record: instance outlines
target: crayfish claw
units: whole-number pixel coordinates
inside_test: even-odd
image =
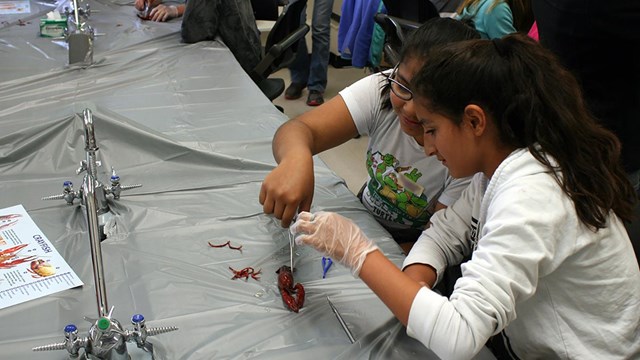
[[[299,311],[299,307],[296,301],[286,289],[281,289],[281,294],[284,304],[292,311],[296,313],[300,312]]]

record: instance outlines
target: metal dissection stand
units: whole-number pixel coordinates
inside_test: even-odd
[[[96,156],[98,149],[95,137],[92,114],[89,109],[85,109],[83,113],[86,158],[76,172],[80,173],[86,170],[81,189],[77,191],[73,191],[71,182],[67,181],[63,186],[63,194],[46,197],[42,200],[64,199],[70,206],[76,198],[85,206],[92,261],[98,313],[98,319],[84,317],[91,325],[87,336],[79,337],[76,325],[70,324],[64,327],[65,338],[64,342],[35,347],[33,351],[61,350],[67,349],[70,359],[113,360],[130,360],[126,342],[135,342],[137,347],[150,353],[153,359],[152,344],[147,341],[147,337],[171,331],[177,330],[177,327],[146,328],[144,315],[136,314],[130,319],[134,329],[124,329],[120,322],[112,316],[114,308],[108,307],[106,286],[101,249],[101,242],[104,238],[100,228],[100,216],[109,213],[106,195],[111,194],[115,199],[119,198],[121,191],[143,186],[139,185],[124,186],[120,185],[118,177],[113,169],[110,187],[105,186],[97,180],[97,168],[101,165]],[[80,352],[81,347],[85,352]]]

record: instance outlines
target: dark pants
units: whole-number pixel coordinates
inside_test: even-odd
[[[259,30],[258,30],[250,0],[188,0],[186,6],[182,22],[182,40],[187,43],[193,43],[206,40],[215,40],[217,35],[231,51],[244,70],[248,73],[258,64],[262,57],[262,50]]]

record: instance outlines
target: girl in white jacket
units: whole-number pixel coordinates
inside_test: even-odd
[[[640,357],[640,270],[622,221],[630,221],[636,196],[619,161],[620,146],[616,136],[599,126],[586,109],[577,82],[550,53],[524,35],[515,34],[499,40],[473,40],[434,50],[412,82],[416,112],[424,128],[424,152],[441,160],[455,178],[476,175],[459,200],[450,207],[436,213],[404,263],[401,273],[351,221],[334,213],[301,214],[292,228],[298,242],[313,246],[346,264],[378,295],[407,328],[407,332],[444,359],[469,359],[486,344],[500,357],[522,358],[628,359]],[[472,259],[462,265],[462,275],[448,299],[428,289],[437,282],[446,266],[458,263],[470,254]]]

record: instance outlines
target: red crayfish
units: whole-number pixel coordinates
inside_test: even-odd
[[[22,216],[23,215],[17,214],[7,214],[9,215],[4,215],[0,216],[0,229],[2,229],[7,228],[12,226],[17,222],[19,221]]]
[[[294,284],[293,274],[290,266],[283,265],[276,272],[278,275],[278,286],[284,303],[289,309],[297,313],[303,306],[305,298],[305,291],[303,286],[299,283]],[[295,294],[296,298],[292,295]]]
[[[31,261],[30,265],[30,269],[26,269],[32,274],[32,277],[36,278],[50,276],[56,273],[55,267],[50,264],[44,260],[39,259],[37,260]]]
[[[233,280],[241,278],[245,278],[245,282],[251,276],[254,280],[258,280],[261,279],[257,276],[261,274],[261,270],[257,270],[257,272],[254,268],[250,267],[247,267],[241,270],[236,270],[230,267],[229,268],[234,274],[234,275],[231,279]]]
[[[28,244],[22,244],[0,251],[0,269],[8,269],[22,263],[31,261],[37,258],[35,255],[28,256],[21,258],[18,257],[18,253],[24,248],[28,246]]]
[[[237,250],[241,252],[239,253],[242,253],[242,245],[236,247],[231,245],[230,241],[225,242],[227,243],[217,244],[212,244],[211,242],[207,242],[210,247],[217,248],[225,247],[226,246],[233,250]]]

